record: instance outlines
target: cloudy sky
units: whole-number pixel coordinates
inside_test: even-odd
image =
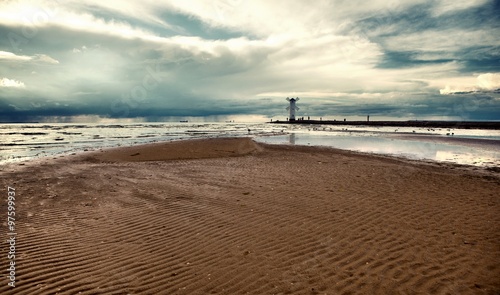
[[[287,118],[285,97],[300,97],[298,116],[332,119],[359,119],[369,115],[373,119],[411,120],[418,119],[481,120],[500,120],[500,0],[376,0],[372,1],[318,0],[232,0],[104,1],[100,0],[16,1],[2,0],[0,7],[0,122],[17,121],[65,122],[106,121],[164,121],[184,119],[213,121],[219,120],[256,121]]]

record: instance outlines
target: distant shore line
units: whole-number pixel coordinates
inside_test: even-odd
[[[268,122],[274,124],[311,124],[334,125],[342,125],[365,126],[397,127],[410,127],[433,128],[443,128],[466,129],[485,129],[500,130],[500,122],[455,121],[343,121],[321,120],[306,120],[284,121],[277,120],[277,121]]]

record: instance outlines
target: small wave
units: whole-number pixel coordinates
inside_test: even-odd
[[[60,131],[56,133],[67,135],[80,135],[83,133],[79,132],[68,132],[64,131],[60,132]]]
[[[1,133],[4,135],[27,135],[25,136],[34,135],[48,135],[48,133],[42,132],[9,132],[7,133]]]
[[[25,146],[42,145],[50,145],[54,143],[0,143],[0,146]]]
[[[125,126],[121,125],[98,125],[94,127],[98,128],[125,128]]]
[[[190,133],[207,134],[213,134],[220,133],[220,130],[215,131],[205,130],[187,130],[186,133]]]
[[[53,143],[49,144],[44,143],[43,145],[37,145],[30,147],[31,150],[36,149],[46,149],[48,144],[51,148],[54,147],[63,147],[68,144],[70,143],[68,142],[60,142],[56,144]]]

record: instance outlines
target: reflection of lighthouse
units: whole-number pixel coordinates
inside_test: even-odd
[[[299,110],[299,108],[294,104],[299,100],[298,96],[297,98],[291,98],[291,99],[287,97],[286,100],[290,102],[290,106],[286,109],[289,110],[289,121],[295,121],[295,110]]]

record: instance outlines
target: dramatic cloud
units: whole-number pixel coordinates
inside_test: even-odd
[[[224,0],[210,1],[194,0],[144,1],[55,1],[33,0],[29,1],[3,1],[0,7],[0,78],[0,121],[95,120],[177,120],[181,117],[203,120],[266,120],[286,117],[286,96],[301,96],[299,115],[357,119],[369,114],[375,119],[452,119],[499,120],[500,106],[498,79],[500,74],[499,1],[490,0],[470,1],[428,0],[406,1],[305,1]],[[474,101],[474,108],[462,108]]]
[[[440,89],[440,93],[443,94],[467,93],[476,92],[500,92],[500,74],[486,73],[488,74],[484,74],[478,75],[476,79],[476,84],[472,85],[465,83],[458,84],[453,86],[447,85],[444,89]]]

